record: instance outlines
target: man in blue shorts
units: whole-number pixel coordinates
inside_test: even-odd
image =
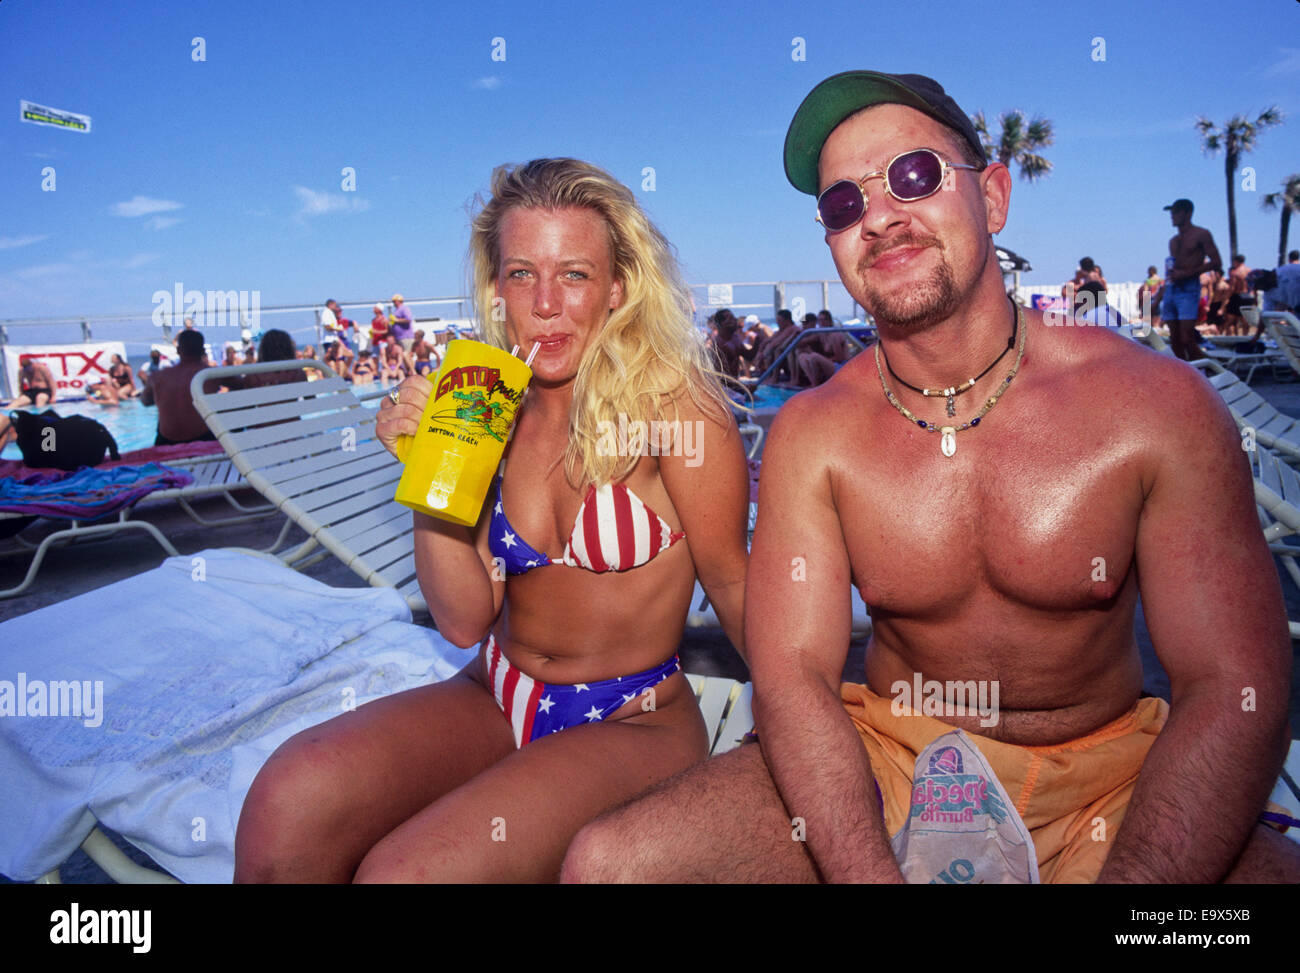
[[[1196,326],[1200,293],[1200,275],[1209,269],[1222,271],[1221,258],[1211,234],[1207,229],[1193,225],[1191,219],[1194,207],[1190,200],[1182,198],[1163,208],[1170,212],[1171,221],[1178,231],[1169,243],[1170,255],[1166,260],[1167,271],[1159,315],[1169,325],[1171,346],[1176,356],[1188,361],[1202,357],[1197,339]]]

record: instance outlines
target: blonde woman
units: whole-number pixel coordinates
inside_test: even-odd
[[[741,646],[748,474],[735,421],[692,328],[689,293],[680,281],[670,247],[624,187],[598,168],[576,160],[551,159],[498,169],[473,224],[470,257],[481,334],[499,348],[539,346],[531,386],[477,527],[465,528],[415,513],[415,555],[422,590],[441,634],[460,647],[481,646],[475,660],[446,682],[382,699],[293,738],[272,756],[251,789],[239,822],[236,880],[337,881],[548,881],[556,879],[569,841],[584,823],[707,756],[704,724],[676,654],[697,574],[735,646]],[[414,433],[431,384],[415,375],[382,407],[376,431],[391,451],[398,435]],[[653,421],[677,424],[678,438],[651,444],[617,433]]]

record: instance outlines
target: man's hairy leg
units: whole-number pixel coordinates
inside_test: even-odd
[[[632,802],[589,823],[572,841],[562,869],[562,882],[705,882],[709,883],[818,882],[819,876],[802,840],[802,829],[793,825],[757,745],[747,744],[719,757],[710,759],[660,784]]]

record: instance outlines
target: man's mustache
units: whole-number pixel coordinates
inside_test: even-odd
[[[931,236],[924,236],[910,232],[885,241],[881,241],[872,246],[870,250],[860,260],[857,268],[859,273],[865,273],[882,256],[891,251],[907,248],[941,247],[938,238]]]

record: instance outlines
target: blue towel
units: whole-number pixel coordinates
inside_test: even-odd
[[[190,485],[193,481],[191,474],[154,463],[138,466],[119,466],[103,469],[85,467],[70,474],[34,474],[21,480],[0,479],[0,512],[91,521],[101,519],[137,502],[151,492]]]

